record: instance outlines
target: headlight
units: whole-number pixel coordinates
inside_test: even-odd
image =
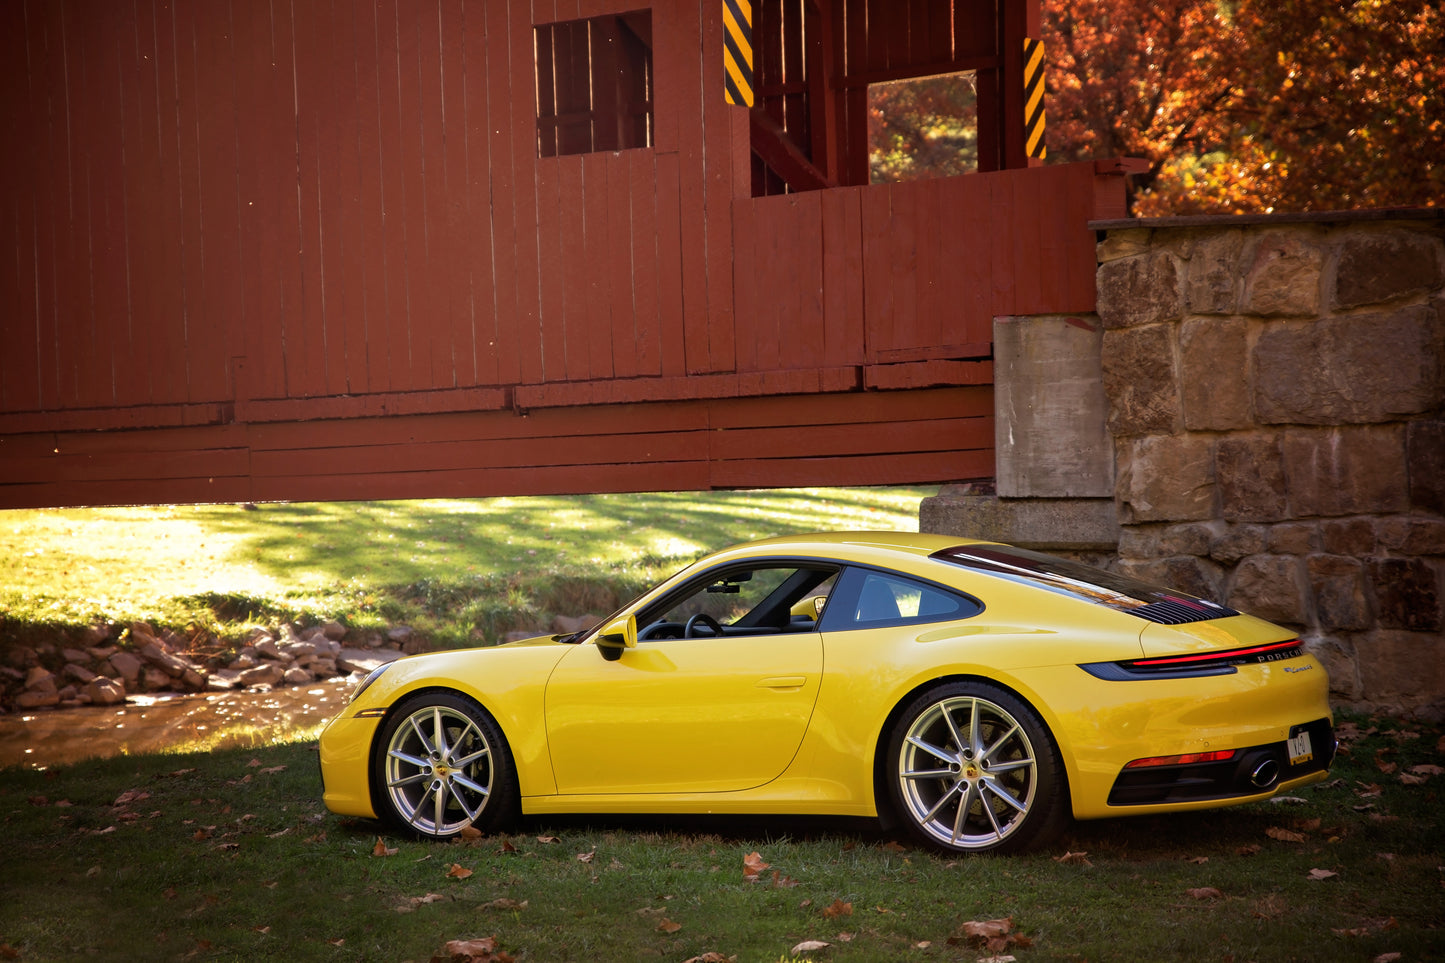
[[[381,676],[393,663],[388,662],[378,666],[370,672],[366,676],[351,694],[348,700],[348,704],[355,702],[367,688]]]

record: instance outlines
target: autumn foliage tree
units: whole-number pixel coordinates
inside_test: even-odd
[[[1049,58],[1049,153],[1054,161],[1110,156],[1140,156],[1151,161],[1151,171],[1136,184],[1135,212],[1142,215],[1295,211],[1441,204],[1445,199],[1445,18],[1432,0],[1159,0],[1147,6],[1119,0],[1044,0],[1044,38]]]

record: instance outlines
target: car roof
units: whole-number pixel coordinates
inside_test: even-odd
[[[945,549],[962,545],[981,544],[980,540],[950,535],[889,531],[842,531],[810,533],[773,537],[736,545],[717,553],[714,557],[735,554],[749,556],[760,554],[795,554],[807,556],[839,557],[881,562],[890,557],[899,560],[918,560]]]

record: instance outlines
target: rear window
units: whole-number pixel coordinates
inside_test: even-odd
[[[1131,577],[1069,560],[1010,546],[988,544],[957,546],[934,553],[933,558],[1104,606],[1161,624],[1184,624],[1240,614],[1229,607],[1176,590],[1153,585]]]

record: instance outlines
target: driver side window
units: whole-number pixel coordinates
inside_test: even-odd
[[[825,598],[833,583],[834,569],[772,563],[749,567],[729,566],[716,569],[665,598],[639,618],[639,641],[815,631],[821,608],[820,598]]]

